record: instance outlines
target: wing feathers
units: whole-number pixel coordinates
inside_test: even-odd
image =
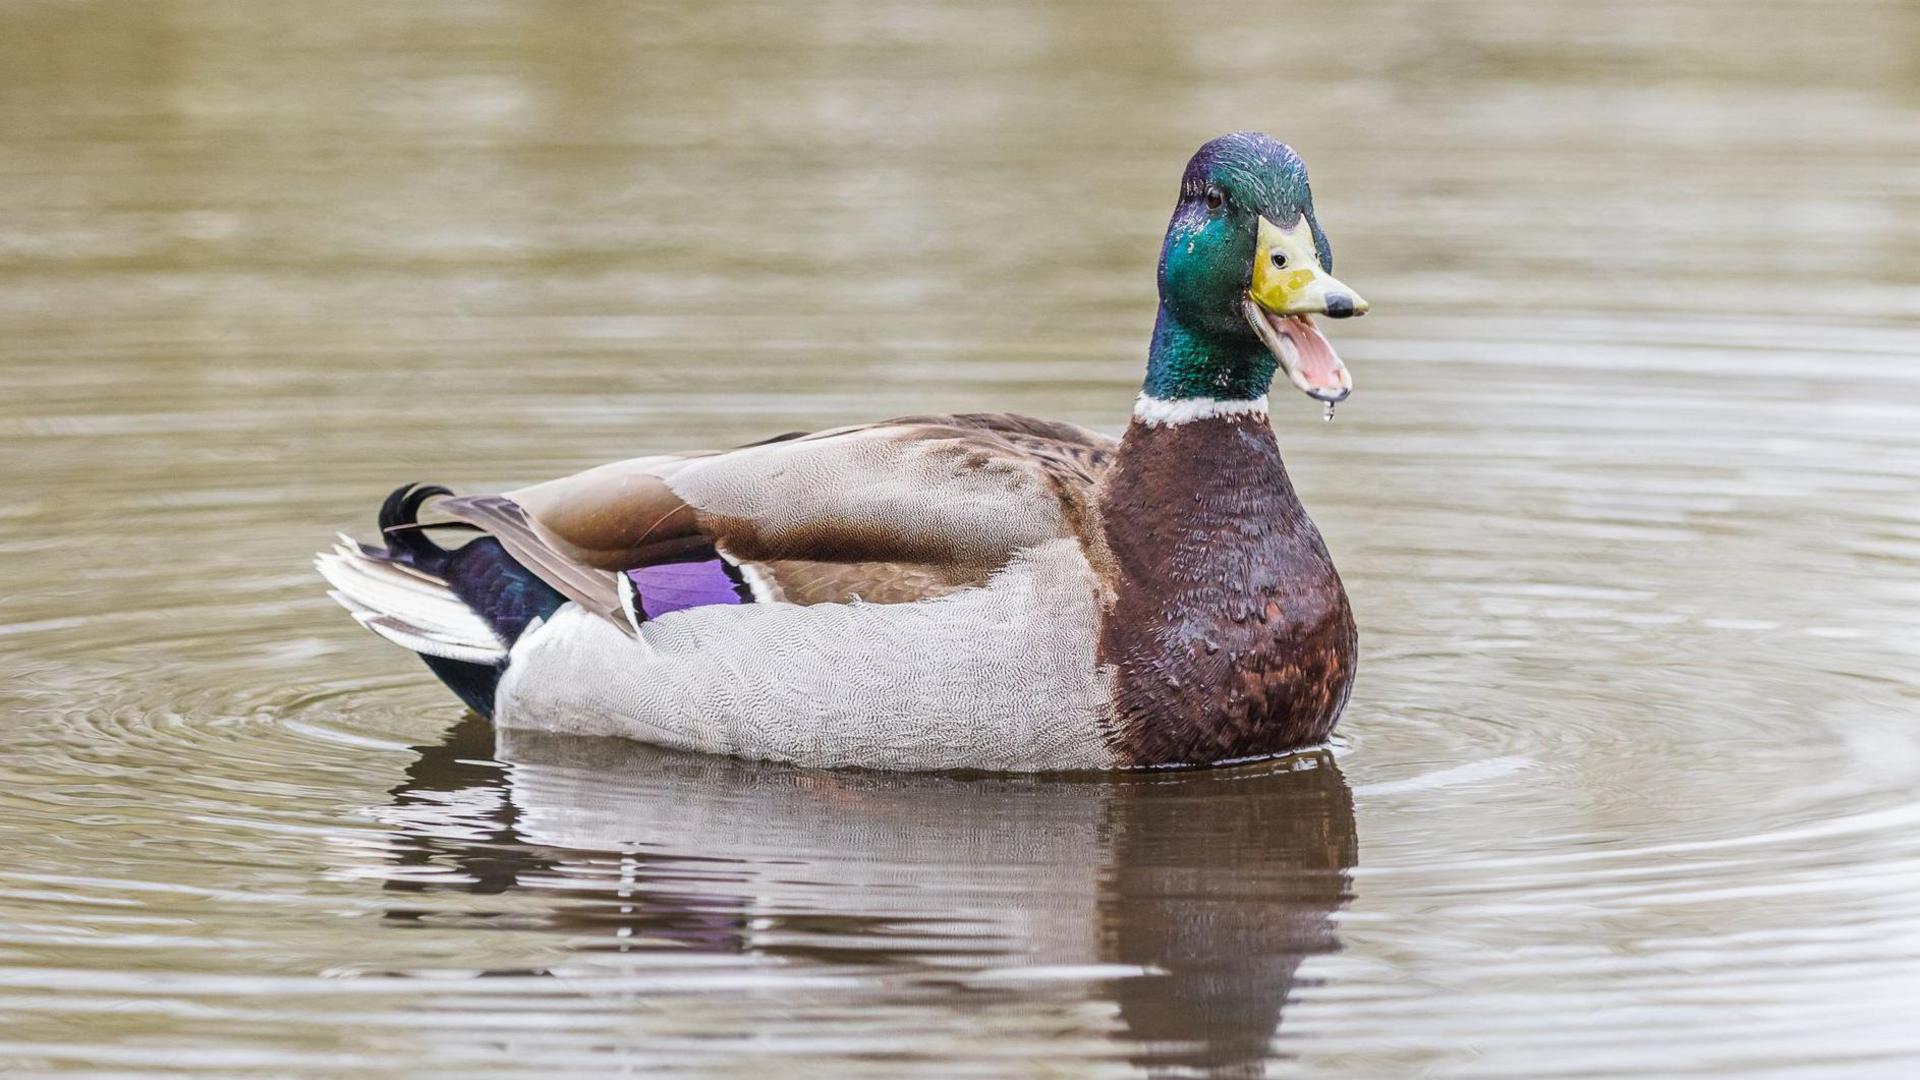
[[[585,565],[554,547],[532,527],[520,505],[499,494],[440,499],[435,508],[457,520],[470,524],[495,537],[513,558],[572,601],[622,627],[627,627],[615,573]]]
[[[991,571],[1021,548],[1073,533],[1083,516],[1074,503],[1087,500],[1114,444],[1112,439],[1076,426],[1011,416],[921,417],[786,439],[715,454],[646,458],[610,465],[510,493],[542,538],[577,561],[611,570],[638,566],[700,543],[715,543],[737,559],[899,563],[967,567],[971,578]]]
[[[729,451],[637,458],[500,495],[442,498],[434,504],[450,518],[493,535],[514,559],[580,606],[633,634],[621,597],[620,574],[711,545],[760,576],[760,587],[795,602],[907,602],[982,583],[1018,551],[1057,538],[1079,535],[1087,526],[1093,490],[1111,457],[1116,440],[1078,426],[1000,413],[906,419],[782,438]],[[406,570],[396,569],[386,587],[404,590]]]

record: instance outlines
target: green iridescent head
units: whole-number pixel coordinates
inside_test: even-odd
[[[1366,313],[1366,301],[1331,275],[1331,248],[1315,217],[1306,166],[1291,148],[1261,133],[1236,133],[1208,141],[1189,161],[1159,261],[1160,310],[1146,388],[1149,397],[1245,400],[1264,396],[1277,365],[1301,391],[1326,402],[1340,401],[1351,392],[1351,377],[1312,322],[1314,314],[1342,318]]]

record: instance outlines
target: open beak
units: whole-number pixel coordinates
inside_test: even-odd
[[[1308,221],[1303,214],[1292,229],[1282,228],[1263,216],[1258,224],[1252,280],[1242,309],[1246,319],[1297,388],[1311,397],[1330,403],[1341,401],[1352,392],[1352,379],[1330,344],[1313,324],[1312,315],[1344,318],[1366,314],[1368,303],[1321,267]]]

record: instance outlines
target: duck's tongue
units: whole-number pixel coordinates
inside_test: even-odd
[[[1324,401],[1340,401],[1352,391],[1351,377],[1326,337],[1316,329],[1308,316],[1267,317],[1279,337],[1279,358],[1292,383],[1304,393]]]
[[[1328,341],[1313,325],[1309,315],[1285,316],[1272,314],[1249,297],[1242,302],[1246,320],[1279,363],[1294,386],[1310,396],[1330,404],[1343,400],[1352,392],[1352,379]]]

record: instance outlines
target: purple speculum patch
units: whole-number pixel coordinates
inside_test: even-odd
[[[752,602],[752,594],[737,567],[715,554],[703,559],[664,563],[632,569],[625,572],[634,589],[637,612],[643,619],[654,619],[675,611],[710,605],[736,605]]]

